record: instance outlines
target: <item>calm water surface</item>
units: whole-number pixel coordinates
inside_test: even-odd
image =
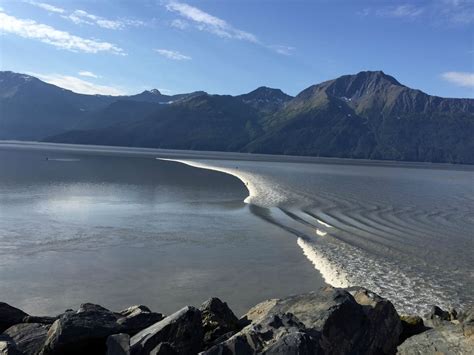
[[[135,304],[145,304],[158,311],[169,313],[187,304],[197,304],[212,296],[222,297],[239,313],[243,313],[257,302],[266,299],[318,288],[323,282],[320,276],[302,255],[292,236],[285,231],[262,220],[253,214],[243,201],[247,194],[246,187],[233,176],[189,167],[176,163],[159,161],[153,156],[128,156],[124,154],[105,155],[93,153],[0,148],[0,299],[35,314],[46,314],[64,311],[86,301],[99,303],[116,310]]]

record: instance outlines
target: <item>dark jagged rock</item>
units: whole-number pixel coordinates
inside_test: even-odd
[[[130,355],[130,335],[123,333],[111,335],[107,338],[106,344],[107,348],[107,355]]]
[[[458,319],[462,325],[464,336],[474,338],[474,306],[472,306],[459,314]]]
[[[240,328],[239,320],[230,309],[226,303],[217,298],[211,298],[202,304],[200,308],[204,333],[204,341],[205,345],[213,344],[217,339],[227,334],[237,332]]]
[[[319,342],[324,352],[336,354],[354,353],[377,354],[390,354],[395,352],[401,330],[401,325],[399,317],[392,304],[386,300],[362,288],[355,288],[350,290],[354,295],[345,290],[328,287],[316,292],[293,296],[280,300],[267,301],[251,309],[246,317],[255,320],[261,319],[264,315],[291,312],[309,329],[313,329],[321,334]]]
[[[312,337],[308,332],[304,324],[297,319],[294,315],[290,313],[284,314],[270,314],[249,325],[233,336],[224,342],[218,344],[203,353],[207,355],[234,354],[253,354],[257,353],[282,354],[316,354],[319,349],[317,338]],[[299,348],[302,352],[297,352]]]
[[[277,340],[274,344],[268,347],[265,353],[275,355],[314,355],[318,354],[322,352],[315,342],[315,339],[308,334],[303,332],[294,332],[286,335]]]
[[[463,329],[461,325],[449,322],[445,322],[435,328],[432,328],[422,333],[409,338],[399,346],[397,354],[404,355],[435,354],[453,355],[462,354],[470,354],[474,353],[474,342],[463,334]]]
[[[52,354],[104,354],[106,351],[106,340],[108,336],[116,333],[120,333],[120,327],[117,322],[117,316],[112,312],[98,305],[88,303],[80,306],[78,312],[68,312],[64,314],[57,320],[53,324],[49,330],[43,351],[43,355]]]
[[[25,355],[34,355],[39,354],[45,342],[50,325],[43,324],[37,323],[20,323],[9,328],[3,333],[10,337],[15,343],[18,350]]]
[[[4,334],[0,334],[0,355],[23,355],[18,349],[14,341],[8,336]]]
[[[32,323],[49,324],[53,324],[55,320],[56,320],[60,317],[58,316],[54,317],[40,316],[29,316],[31,315],[27,316],[23,319],[23,323]]]
[[[116,322],[122,327],[122,331],[132,336],[144,329],[160,321],[164,318],[163,314],[159,313],[152,312],[148,307],[141,305],[137,305],[128,308],[118,313],[120,317]]]
[[[353,296],[356,302],[361,305],[369,323],[365,335],[366,340],[362,343],[362,347],[366,347],[375,353],[381,353],[388,354],[393,353],[399,343],[399,337],[402,332],[402,325],[398,314],[391,302],[364,288],[360,287],[353,287],[348,290]]]
[[[157,323],[143,330],[132,337],[130,342],[132,355],[143,355],[147,354],[157,347],[161,342],[167,342],[171,344],[178,354],[194,354],[199,352],[202,348],[203,336],[203,330],[201,320],[201,313],[197,308],[187,306]]]
[[[402,331],[399,342],[401,344],[408,338],[414,335],[419,334],[429,329],[429,328],[425,326],[422,318],[418,316],[406,315],[402,315],[400,318],[402,326]]]
[[[150,355],[176,355],[178,354],[175,349],[170,343],[166,342],[162,342],[155,348],[150,352]]]
[[[19,309],[9,305],[9,304],[0,301],[0,333],[1,333],[13,325],[17,324],[22,323],[24,318],[28,316],[28,314]]]

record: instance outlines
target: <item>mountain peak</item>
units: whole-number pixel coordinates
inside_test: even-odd
[[[162,95],[160,91],[157,89],[152,89],[150,90],[145,90],[140,94],[149,95],[153,95],[160,96]]]
[[[237,96],[239,98],[245,103],[259,110],[267,112],[275,112],[286,104],[285,103],[293,98],[279,89],[270,88],[265,86],[262,86],[246,94],[241,95]]]
[[[155,95],[161,95],[161,92],[157,89],[151,89],[150,92],[151,93]]]
[[[354,75],[348,75],[358,78],[362,80],[373,81],[381,80],[389,82],[394,85],[404,86],[401,84],[393,77],[384,73],[381,69],[377,71],[362,71]]]

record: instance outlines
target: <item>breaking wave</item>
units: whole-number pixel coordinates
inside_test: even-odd
[[[462,306],[474,302],[469,290],[474,286],[473,275],[468,266],[471,260],[473,219],[469,217],[469,210],[474,204],[474,199],[468,194],[458,193],[432,200],[433,190],[429,188],[424,199],[415,201],[404,181],[396,181],[403,187],[391,195],[370,180],[358,186],[351,186],[356,179],[345,170],[336,171],[334,167],[317,168],[322,180],[312,181],[309,177],[315,175],[314,168],[303,164],[294,164],[289,168],[283,164],[254,161],[163,159],[185,164],[193,167],[221,172],[235,176],[243,182],[249,192],[245,202],[250,204],[250,210],[263,219],[284,229],[296,237],[296,242],[306,257],[321,274],[327,284],[337,287],[362,286],[370,289],[391,300],[399,311],[419,314],[426,311],[430,305],[435,304],[445,308]],[[389,178],[393,172],[382,170],[381,180]],[[341,181],[336,181],[332,174],[339,175]],[[461,174],[459,179],[472,178]],[[423,179],[431,178],[423,174]]]

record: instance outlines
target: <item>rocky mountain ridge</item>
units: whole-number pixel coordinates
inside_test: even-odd
[[[189,149],[350,158],[474,164],[474,99],[454,99],[431,96],[419,90],[409,88],[381,71],[365,71],[354,75],[347,75],[312,86],[292,98],[278,89],[262,87],[243,95],[211,95],[201,91],[187,94],[167,96],[157,91],[145,91],[136,95],[119,97],[77,94],[42,82],[35,78],[9,72],[0,72],[0,139],[42,140],[52,142],[178,149]]]

